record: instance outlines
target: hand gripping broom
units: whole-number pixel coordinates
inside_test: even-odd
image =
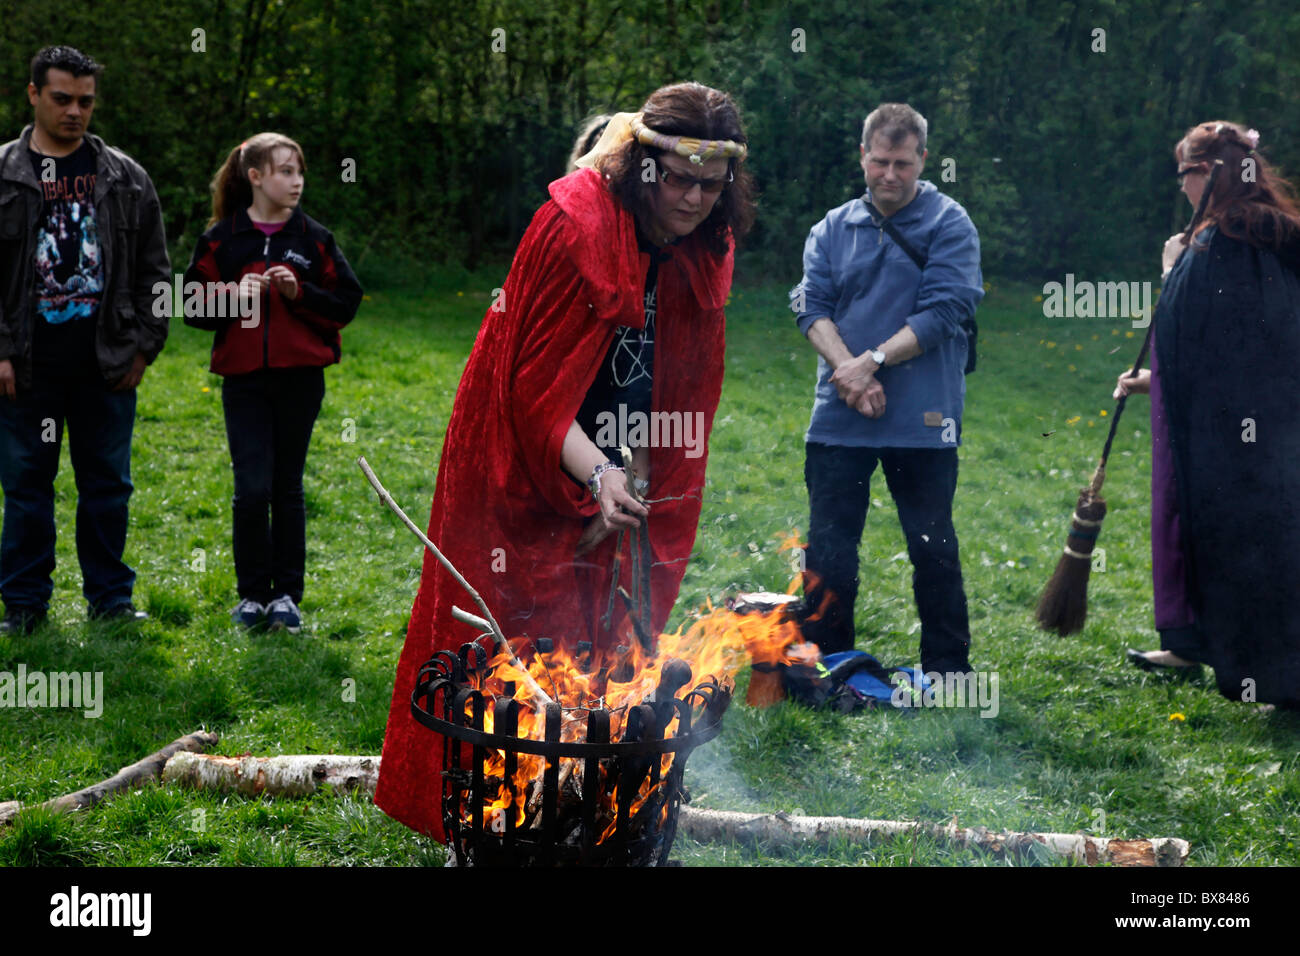
[[[1040,627],[1063,636],[1081,631],[1087,615],[1087,588],[1094,549],[1108,508],[1100,493],[1105,477],[1105,468],[1128,395],[1118,399],[1102,455],[1088,486],[1081,491],[1072,519],[1064,551],[1038,602],[1035,616]],[[1215,160],[1197,208],[1183,235],[1188,243],[1202,218],[1222,164],[1222,160]],[[1152,320],[1129,377],[1136,377],[1145,360],[1155,326]]]

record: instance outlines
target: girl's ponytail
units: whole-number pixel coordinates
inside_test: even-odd
[[[234,214],[236,210],[249,207],[253,202],[252,189],[248,175],[250,169],[266,170],[273,162],[275,149],[288,148],[295,152],[304,175],[307,167],[301,147],[293,140],[279,133],[265,132],[255,135],[233,149],[215,175],[210,185],[212,196],[212,216],[207,225],[207,229]]]

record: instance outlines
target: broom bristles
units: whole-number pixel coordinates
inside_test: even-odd
[[[1064,636],[1080,631],[1086,621],[1087,609],[1087,588],[1092,564],[1091,557],[1106,511],[1105,501],[1091,488],[1085,488],[1081,493],[1072,520],[1065,550],[1041,596],[1036,609],[1035,616],[1041,628]]]
[[[1086,621],[1087,605],[1087,587],[1091,566],[1091,560],[1077,558],[1063,553],[1054,572],[1043,592],[1036,608],[1036,617],[1040,627],[1063,636],[1078,632]]]

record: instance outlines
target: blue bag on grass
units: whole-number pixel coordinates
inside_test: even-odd
[[[863,707],[879,707],[910,708],[914,697],[923,693],[929,686],[929,681],[919,669],[903,667],[886,668],[873,656],[859,649],[831,654],[822,658],[814,668],[806,666],[788,668],[784,671],[786,690],[790,697],[812,706],[829,706],[844,713]]]

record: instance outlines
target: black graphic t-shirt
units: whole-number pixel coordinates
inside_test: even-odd
[[[651,411],[656,316],[657,310],[657,277],[661,251],[642,237],[638,229],[639,246],[651,256],[644,291],[645,328],[620,327],[577,416],[578,424],[597,446],[619,464],[617,453],[619,438],[616,428],[602,428],[598,417],[603,412],[611,413],[614,421],[627,421],[626,416],[636,411],[648,416]],[[620,406],[627,410],[620,416]]]
[[[95,153],[89,143],[84,141],[79,149],[65,157],[48,157],[29,149],[29,156],[43,196],[42,218],[37,233],[35,260],[35,324],[33,359],[41,365],[93,353],[95,325],[103,290],[104,272],[94,200],[96,177]]]

